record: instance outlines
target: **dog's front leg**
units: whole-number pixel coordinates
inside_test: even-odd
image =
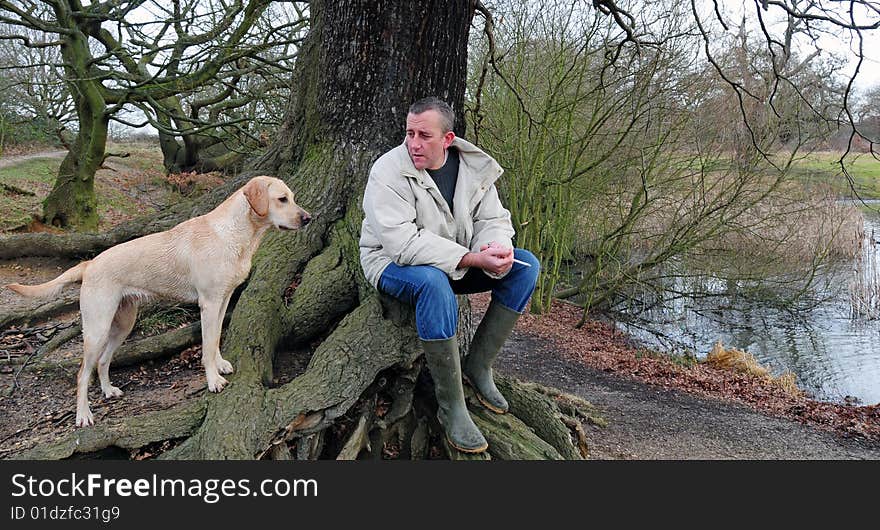
[[[221,356],[219,345],[219,338],[218,338],[217,359],[217,366],[220,374],[231,374],[234,370],[232,364]],[[217,318],[220,323],[220,332],[218,333],[218,337],[222,334],[222,325],[233,291],[231,290],[225,297]]]
[[[228,382],[219,372],[218,362],[219,354],[219,346],[222,324],[222,316],[218,317],[223,306],[223,300],[200,300],[202,332],[202,362],[206,372],[208,388],[211,392],[220,392]]]

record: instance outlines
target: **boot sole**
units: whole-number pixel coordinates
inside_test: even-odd
[[[507,413],[510,410],[506,409],[501,409],[489,403],[476,386],[472,383],[468,377],[463,376],[463,380],[473,389],[476,396],[479,402],[485,407],[494,413],[502,415]]]
[[[506,414],[508,410],[498,408],[492,405],[477,391],[474,392],[481,404],[491,411],[497,414],[501,415]]]
[[[457,450],[466,453],[472,454],[476,454],[484,452],[488,449],[488,443],[479,448],[463,448],[457,445],[447,436],[446,437],[448,443]]]

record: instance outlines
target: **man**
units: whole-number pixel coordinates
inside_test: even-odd
[[[425,98],[413,104],[408,111],[405,143],[382,155],[372,166],[363,201],[365,214],[360,241],[360,260],[367,279],[379,290],[415,306],[417,330],[435,386],[439,420],[451,445],[462,451],[476,453],[487,450],[487,442],[470,417],[464,401],[462,374],[470,382],[482,404],[496,413],[506,413],[508,404],[493,382],[492,364],[534,291],[540,267],[536,258],[528,251],[512,248],[513,229],[509,212],[501,204],[494,183],[504,172],[495,160],[475,146],[455,136],[452,130],[455,118],[452,108],[437,98]],[[474,336],[470,350],[462,366],[456,337],[458,313],[456,295],[492,290],[492,301]]]

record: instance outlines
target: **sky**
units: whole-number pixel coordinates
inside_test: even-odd
[[[826,33],[816,32],[817,37],[815,45],[805,37],[800,38],[801,50],[805,55],[811,53],[816,47],[842,55],[848,59],[846,69],[847,74],[851,75],[858,63],[857,54],[859,43],[846,29],[832,28]],[[854,84],[857,91],[861,92],[880,83],[880,29],[869,31],[861,31],[863,61],[859,69],[859,74]],[[753,0],[725,2],[722,0],[721,4],[726,12],[741,14],[732,20],[738,20],[745,8],[750,15],[749,20],[755,25],[750,29],[756,33],[760,30],[757,24],[757,18],[754,14],[755,4]],[[765,16],[771,28],[781,33],[785,25],[781,22],[773,25],[773,20],[784,21],[783,11],[771,3]],[[877,22],[877,15],[863,13],[856,21],[864,25]],[[850,3],[846,1],[830,2],[826,1],[821,3],[831,7],[838,7],[842,10],[847,9]],[[696,0],[703,3],[709,4],[708,0]],[[841,10],[841,16],[845,16],[847,12]]]
[[[859,73],[854,86],[860,91],[880,85],[880,30],[863,34],[862,51],[864,58],[859,68]],[[858,42],[844,43],[837,39],[827,39],[822,41],[821,45],[849,57],[848,70],[850,76],[858,64],[857,58]]]

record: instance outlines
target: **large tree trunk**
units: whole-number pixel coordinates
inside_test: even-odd
[[[108,116],[106,112],[106,103],[100,91],[100,83],[90,75],[90,56],[87,37],[79,31],[73,31],[64,41],[61,51],[65,61],[65,69],[75,102],[79,126],[75,140],[61,165],[53,188],[43,203],[44,221],[48,224],[64,227],[72,226],[84,231],[96,231],[98,224],[97,200],[94,185],[95,173],[103,162],[108,131]]]
[[[172,452],[174,457],[251,458],[265,452],[289,432],[320,433],[351,409],[381,371],[407,370],[420,353],[406,318],[396,323],[385,317],[375,292],[364,284],[358,261],[357,235],[362,217],[360,202],[369,167],[378,156],[402,140],[406,111],[411,100],[436,93],[461,110],[464,93],[467,37],[472,11],[468,1],[455,2],[430,12],[416,2],[345,1],[311,4],[311,32],[301,52],[293,83],[294,89],[285,122],[269,152],[254,164],[254,170],[283,177],[297,194],[299,204],[318,215],[309,228],[292,239],[275,233],[264,241],[248,285],[235,308],[223,347],[237,369],[235,384],[214,399],[200,431]],[[307,342],[346,315],[313,354],[307,372],[281,388],[266,390],[272,379],[273,352],[281,342]],[[238,419],[243,411],[264,410],[256,428],[243,429]],[[288,308],[281,305],[283,292],[305,266],[305,272]]]
[[[182,145],[177,139],[175,135],[171,133],[177,126],[174,122],[166,109],[172,107],[176,111],[180,106],[179,100],[177,96],[173,96],[162,101],[161,106],[157,105],[153,107],[156,115],[156,120],[164,129],[159,129],[159,142],[163,157],[163,162],[166,172],[171,173],[178,173],[183,171],[191,165],[187,155],[187,148],[186,144]]]
[[[108,128],[107,120],[102,117],[93,119],[93,123],[88,126],[81,126],[74,143],[62,162],[52,190],[43,202],[43,216],[46,224],[62,227],[75,227],[82,231],[97,231],[99,220],[95,187],[95,175],[103,160]],[[80,124],[84,113],[80,112]]]
[[[193,124],[185,115],[179,96],[172,96],[160,102],[162,104],[153,106],[158,121],[164,129],[159,129],[159,141],[163,156],[163,163],[167,173],[177,173],[196,169],[200,161],[202,147],[200,137],[196,132]],[[178,134],[170,132],[178,130]],[[176,138],[179,134],[181,141]]]
[[[47,458],[113,445],[133,447],[175,437],[184,439],[162,457],[179,459],[344,458],[395,456],[418,458],[443,454],[452,458],[466,457],[443,443],[430,380],[423,367],[411,309],[381,296],[365,282],[359,265],[357,239],[363,215],[360,204],[370,165],[378,156],[403,140],[406,111],[412,101],[431,94],[446,99],[462,117],[466,70],[467,40],[474,7],[470,0],[435,2],[345,0],[311,3],[311,30],[299,57],[288,114],[273,146],[238,181],[260,172],[282,177],[297,194],[297,202],[317,216],[304,231],[267,235],[255,259],[252,274],[233,311],[221,348],[236,370],[224,392],[206,397],[202,407],[191,405],[140,420],[95,427],[75,443],[67,439],[23,456]],[[583,434],[569,409],[561,409],[559,397],[539,388],[500,378],[499,385],[511,403],[511,413],[501,416],[489,413],[469,399],[474,418],[490,442],[488,458],[580,458],[586,455]],[[291,381],[273,382],[275,355],[291,355],[291,349],[311,356],[306,371]],[[467,300],[463,299],[461,337],[466,346],[471,328]],[[164,423],[174,427],[170,433],[160,427]],[[308,346],[323,337],[316,349]],[[461,117],[456,128],[464,132]]]

